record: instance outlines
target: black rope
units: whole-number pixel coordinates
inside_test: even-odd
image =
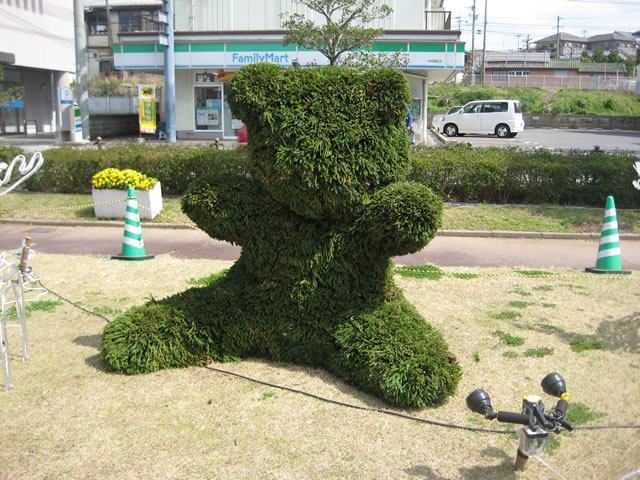
[[[512,434],[517,432],[517,430],[509,430],[491,429],[476,427],[472,427],[430,420],[384,409],[360,406],[331,399],[296,389],[263,381],[237,373],[208,366],[203,367],[209,370],[233,376],[252,382],[286,391],[303,395],[325,402],[349,408],[394,416],[405,419],[411,420],[430,425],[483,433]],[[52,294],[75,307],[89,314],[103,319],[109,324],[112,320],[95,312],[89,310],[53,291],[37,279],[37,283]],[[620,429],[624,428],[639,429],[640,425],[600,425],[598,426],[577,426],[573,429],[589,430],[610,429]]]
[[[401,413],[388,410],[369,407],[360,406],[330,399],[296,389],[266,382],[232,372],[208,366],[204,366],[204,368],[217,372],[235,376],[253,382],[267,386],[304,395],[315,399],[341,406],[361,410],[390,415],[432,425],[477,432],[490,433],[509,434],[516,433],[516,430],[503,430],[464,426],[430,420]]]
[[[43,288],[55,296],[62,300],[83,311],[91,315],[93,315],[103,319],[109,324],[113,321],[108,318],[95,312],[89,310],[70,300],[55,292],[49,288],[42,284],[41,280],[37,280],[37,283]]]

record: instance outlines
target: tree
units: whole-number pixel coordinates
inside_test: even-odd
[[[616,49],[612,49],[607,57],[607,63],[623,63],[624,59],[620,56],[619,51]]]
[[[284,39],[285,45],[293,43],[305,48],[317,50],[327,58],[331,66],[336,66],[341,55],[349,51],[370,47],[374,39],[382,35],[384,30],[356,25],[354,23],[365,25],[377,19],[386,18],[393,10],[387,5],[376,6],[376,0],[296,0],[296,3],[303,5],[322,16],[325,21],[325,25],[318,25],[301,14],[284,14],[282,26],[287,30]]]
[[[605,56],[603,50],[598,48],[597,48],[593,50],[592,59],[594,63],[607,63],[607,56]]]
[[[580,58],[580,62],[585,63],[592,63],[592,60],[587,50],[583,50]]]

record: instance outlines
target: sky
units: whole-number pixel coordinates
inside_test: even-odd
[[[514,50],[524,48],[527,37],[533,42],[548,36],[556,34],[558,17],[560,17],[560,31],[581,37],[590,36],[616,31],[633,32],[640,30],[640,0],[476,0],[475,49],[482,50],[485,13],[485,1],[487,6],[487,25],[486,46],[487,50]],[[459,25],[462,32],[461,38],[466,44],[465,50],[471,51],[472,43],[472,8],[474,0],[444,0],[444,10],[452,12],[451,28],[457,30]]]

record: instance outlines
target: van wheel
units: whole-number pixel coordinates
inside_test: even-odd
[[[503,138],[509,137],[511,133],[509,128],[506,124],[501,124],[496,127],[495,132],[495,133],[498,137]]]
[[[458,135],[458,128],[453,124],[447,124],[444,128],[444,130],[445,134],[449,137],[454,137]]]

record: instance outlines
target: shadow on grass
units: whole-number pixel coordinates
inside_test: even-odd
[[[560,340],[568,344],[585,341],[601,344],[601,349],[610,351],[621,350],[631,353],[640,353],[640,312],[636,312],[632,314],[617,320],[608,321],[604,321],[600,323],[595,334],[589,335],[577,334],[552,325],[537,325],[532,327],[533,330],[538,332],[556,336]]]
[[[86,364],[95,369],[102,372],[107,372],[106,367],[101,354],[101,344],[102,334],[95,334],[93,335],[89,335],[76,337],[73,342],[78,345],[95,348],[98,352],[97,354],[90,356],[85,359]]]
[[[434,473],[431,467],[424,465],[416,465],[411,467],[404,470],[406,474],[412,477],[416,477],[420,479],[429,480],[448,480],[448,478],[439,475]]]
[[[501,460],[499,464],[484,467],[460,468],[461,478],[468,479],[483,479],[492,480],[503,479],[507,480],[516,478],[514,471],[515,447],[514,443],[514,454],[513,458],[508,456],[503,450],[493,447],[489,447],[481,451],[481,455],[495,458]]]
[[[85,220],[96,220],[93,207],[88,207],[84,208],[80,208],[74,211],[74,214],[75,218]]]

